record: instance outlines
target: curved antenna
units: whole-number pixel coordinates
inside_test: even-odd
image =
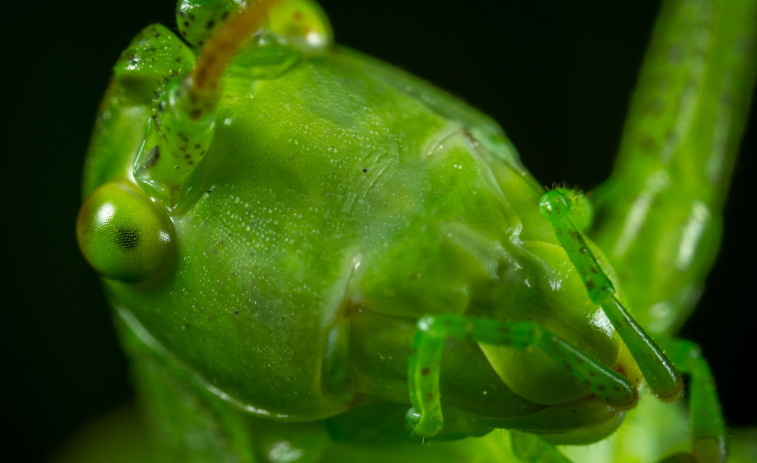
[[[221,80],[228,64],[257,28],[263,25],[270,10],[283,0],[260,0],[249,4],[244,10],[220,26],[209,39],[200,54],[193,70],[184,77],[170,80],[154,102],[153,113],[148,123],[144,142],[137,156],[134,167],[134,178],[145,191],[169,208],[176,206],[185,188],[185,181],[202,160],[210,147],[215,133],[216,110],[221,94]]]
[[[280,0],[260,0],[251,3],[240,13],[220,26],[210,38],[203,48],[194,69],[191,74],[190,92],[200,98],[215,101],[220,91],[220,80],[228,64],[238,51],[251,36],[250,32],[261,26],[268,13]]]

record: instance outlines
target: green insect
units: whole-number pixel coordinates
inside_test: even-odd
[[[757,73],[757,1],[667,1],[663,7],[642,72],[614,173],[592,196],[563,187],[547,191],[526,170],[512,144],[492,120],[427,83],[376,60],[333,44],[331,28],[323,11],[310,0],[180,1],[177,12],[178,35],[158,24],[144,29],[123,53],[101,108],[85,167],[84,200],[76,227],[82,253],[102,276],[155,443],[135,460],[198,462],[440,462],[657,461],[672,455],[680,461],[718,462],[726,459],[726,430],[709,368],[695,344],[671,337],[696,304],[719,243],[723,205]],[[662,404],[680,399],[683,390],[682,373],[688,377],[688,407]]]

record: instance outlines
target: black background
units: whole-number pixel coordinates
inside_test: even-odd
[[[171,0],[133,0],[126,2],[78,0],[70,2],[38,2],[19,13],[3,13],[3,123],[2,174],[4,178],[2,242],[3,294],[0,340],[3,358],[1,415],[12,430],[2,434],[11,443],[0,450],[5,456],[20,452],[18,461],[39,461],[94,417],[104,414],[130,398],[126,363],[116,344],[109,314],[96,277],[79,255],[74,235],[82,163],[96,109],[119,53],[141,28],[154,21],[174,27]],[[591,189],[608,174],[617,143],[628,99],[656,11],[656,2],[602,2],[496,2],[452,1],[323,1],[339,42],[405,68],[460,97],[497,119],[517,146],[527,167],[546,185],[558,180]],[[752,184],[757,133],[752,121],[736,171],[721,254],[702,303],[683,330],[683,335],[700,343],[712,363],[728,422],[733,425],[756,424],[753,387],[747,379],[755,362],[754,333],[754,228],[747,223],[754,215]]]

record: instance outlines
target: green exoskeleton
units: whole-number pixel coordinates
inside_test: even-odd
[[[723,205],[757,73],[757,0],[669,1],[663,6],[633,101],[615,171],[591,196],[565,188],[546,190],[529,173],[503,131],[486,116],[413,76],[333,43],[329,20],[310,0],[181,0],[177,12],[178,35],[158,24],[141,31],[118,61],[97,122],[85,168],[84,201],[76,227],[82,253],[103,278],[125,349],[130,354],[142,405],[152,425],[154,461],[211,462],[491,462],[582,461],[656,461],[673,455],[681,461],[718,462],[726,460],[725,428],[709,368],[694,344],[672,337],[696,303],[718,247]],[[659,402],[679,400],[683,390],[682,374],[688,377],[687,410]],[[625,418],[636,434],[618,431]]]

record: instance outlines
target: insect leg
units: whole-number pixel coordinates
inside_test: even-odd
[[[538,348],[563,365],[575,377],[585,383],[587,387],[603,401],[618,408],[631,408],[637,402],[637,391],[631,382],[620,374],[606,367],[533,321],[508,322],[455,315],[427,315],[418,321],[408,368],[409,388],[412,406],[406,416],[415,434],[425,437],[433,437],[443,428],[444,420],[441,409],[439,381],[442,350],[447,336],[459,339],[468,339],[482,343],[523,349]]]
[[[601,307],[635,358],[653,393],[662,400],[678,400],[682,389],[682,381],[674,366],[652,339],[636,322],[615,296],[614,288],[597,261],[581,234],[569,218],[570,208],[570,201],[564,194],[556,190],[544,194],[540,202],[540,212],[552,224],[558,240],[575,266],[584,282],[590,299]]]
[[[691,421],[691,434],[693,445],[692,454],[696,461],[702,463],[726,462],[726,432],[725,423],[721,410],[712,373],[698,346],[694,343],[681,339],[670,339],[662,342],[667,352],[681,371],[690,377],[689,388],[690,394],[689,405]]]
[[[652,332],[672,332],[679,328],[696,304],[703,290],[705,278],[715,260],[721,237],[723,208],[757,77],[757,2],[753,0],[694,1],[666,1],[661,11],[634,94],[612,176],[594,192],[597,220],[589,235],[605,253],[616,271],[638,321]]]

